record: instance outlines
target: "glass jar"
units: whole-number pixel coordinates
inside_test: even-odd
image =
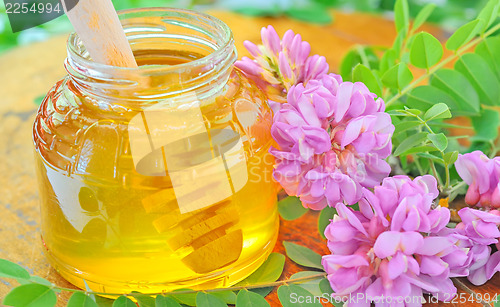
[[[277,238],[278,224],[276,188],[272,181],[272,159],[268,153],[271,142],[270,131],[272,116],[264,94],[232,66],[237,56],[231,31],[222,21],[204,14],[181,9],[140,9],[120,12],[121,20],[140,68],[119,68],[92,62],[77,34],[70,35],[65,65],[68,75],[51,89],[41,105],[33,127],[33,136],[41,202],[42,237],[50,263],[67,280],[79,287],[107,293],[141,292],[152,293],[182,288],[200,289],[227,286],[245,278],[259,266],[271,252]]]

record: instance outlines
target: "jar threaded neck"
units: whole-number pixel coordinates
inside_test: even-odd
[[[227,82],[233,64],[237,57],[231,29],[219,19],[202,13],[186,10],[163,8],[148,8],[120,11],[119,16],[128,39],[136,57],[145,56],[151,63],[134,68],[117,67],[93,62],[77,34],[71,34],[68,40],[68,55],[65,66],[76,88],[87,95],[102,99],[136,101],[144,102],[195,93],[201,99],[217,94]],[[157,65],[151,58],[151,54],[163,54],[196,55],[187,61],[168,65]]]

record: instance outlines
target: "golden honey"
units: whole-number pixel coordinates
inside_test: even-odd
[[[213,17],[189,11],[159,9],[151,11],[139,10],[120,14],[140,68],[136,71],[100,66],[89,62],[76,35],[70,37],[66,65],[69,75],[55,85],[41,105],[33,129],[41,202],[42,236],[48,259],[64,278],[80,287],[108,293],[140,292],[152,293],[183,288],[199,289],[226,286],[236,283],[258,268],[273,248],[277,235],[276,187],[272,182],[272,159],[269,154],[271,114],[263,93],[232,66],[235,56],[230,32],[211,39],[212,31],[224,31],[224,25]],[[183,35],[192,43],[181,44],[176,40]],[[195,46],[200,37],[210,42]],[[197,28],[203,35],[189,33]]]

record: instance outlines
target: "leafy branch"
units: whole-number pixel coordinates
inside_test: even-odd
[[[270,292],[273,287],[278,287],[278,297],[284,306],[290,305],[290,292],[312,297],[332,292],[321,264],[321,256],[308,248],[294,243],[283,241],[288,257],[296,263],[313,269],[312,271],[301,271],[286,279],[278,280],[282,274],[284,268],[285,256],[278,253],[272,253],[260,267],[251,275],[244,280],[233,286],[224,288],[209,289],[200,291],[189,289],[181,289],[173,291],[143,294],[138,292],[124,293],[112,293],[75,289],[57,286],[40,277],[30,275],[21,265],[0,258],[0,278],[14,279],[21,284],[10,291],[2,302],[7,305],[18,306],[24,306],[28,304],[35,304],[40,307],[50,307],[55,306],[57,299],[56,293],[63,291],[73,293],[68,302],[67,307],[74,307],[80,306],[89,307],[94,307],[103,305],[115,307],[135,307],[137,302],[140,307],[161,306],[181,306],[180,304],[191,306],[226,306],[233,303],[237,306],[269,306],[264,297]],[[302,206],[292,198],[286,198],[281,201],[281,212],[291,220],[299,217],[304,213],[297,215],[297,206]],[[113,300],[101,297],[117,297]],[[283,203],[287,204],[284,208]]]
[[[285,280],[280,280],[273,282],[253,284],[242,286],[236,286],[203,290],[200,292],[206,292],[206,293],[226,291],[246,290],[277,286],[296,283],[300,283],[321,278],[326,277],[326,273],[319,273],[315,275],[298,278],[293,278]],[[83,293],[87,295],[120,296],[129,296],[133,297],[138,294],[133,292],[129,293],[115,293],[92,291],[87,291],[78,289],[62,287],[51,284],[47,285],[38,281],[31,279],[33,276],[28,279],[20,278],[14,278],[19,282],[25,284],[35,284],[42,285],[56,292],[60,292],[62,291],[76,293]],[[174,291],[166,291],[154,293],[148,293],[147,295],[153,296],[160,295],[168,296],[168,295],[191,294],[196,294],[201,291],[193,290],[187,289],[186,290]]]
[[[434,120],[445,119],[453,117],[447,105],[443,103],[439,103],[432,106],[421,118],[421,111],[419,110],[406,108],[402,110],[396,110],[389,114],[415,118],[415,121],[407,121],[400,123],[398,127],[399,133],[411,128],[417,127],[419,132],[401,143],[396,149],[394,155],[401,155],[421,150],[416,145],[422,144],[422,140],[424,140],[423,146],[426,146],[428,151],[432,151],[436,149],[441,153],[441,158],[427,153],[420,153],[420,156],[428,159],[433,175],[438,179],[446,198],[450,184],[450,168],[458,158],[458,151],[444,153],[448,145],[448,138],[442,133],[435,133],[429,124]],[[435,162],[444,165],[445,173],[445,180],[444,184],[435,167]],[[427,132],[422,132],[422,127],[427,128]],[[401,126],[406,125],[405,128]]]
[[[497,24],[484,34],[465,45],[460,48],[451,55],[441,61],[430,69],[426,70],[424,74],[415,80],[405,87],[395,95],[390,98],[386,101],[386,106],[390,106],[395,102],[417,86],[423,81],[427,79],[433,75],[437,71],[458,58],[463,54],[468,51],[473,47],[480,43],[500,29],[500,24]]]
[[[357,46],[346,55],[341,64],[341,74],[345,80],[360,81],[366,84],[371,91],[384,99],[395,126],[393,140],[394,150],[391,160],[398,165],[392,165],[406,174],[413,176],[431,174],[438,180],[442,198],[455,197],[457,193],[463,193],[460,179],[454,169],[454,164],[459,154],[479,149],[484,151],[488,156],[495,156],[498,149],[498,128],[500,124],[500,38],[497,34],[500,29],[500,24],[497,19],[500,8],[500,0],[489,0],[475,19],[459,27],[449,38],[444,45],[452,54],[444,58],[443,44],[430,33],[424,31],[416,32],[432,14],[436,7],[431,4],[425,6],[416,16],[412,26],[409,19],[409,8],[407,0],[397,0],[394,7],[397,35],[392,46],[380,52],[380,47],[370,46]],[[457,135],[457,128],[464,129],[448,122],[458,116],[466,116],[471,120],[468,135]],[[445,112],[446,116],[439,116],[430,120],[424,117],[430,110]],[[415,79],[410,68],[424,69],[425,73]],[[464,143],[458,140],[467,137]],[[444,68],[452,64],[454,68]],[[427,80],[428,85],[422,85]]]

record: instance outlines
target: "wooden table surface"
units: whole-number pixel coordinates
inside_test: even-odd
[[[38,195],[35,175],[31,134],[32,123],[38,106],[36,98],[44,95],[54,83],[65,75],[63,64],[65,57],[66,35],[52,38],[47,41],[14,49],[0,56],[0,210],[0,257],[16,262],[27,268],[33,274],[39,275],[60,286],[71,287],[47,263],[41,245]],[[209,12],[226,22],[233,31],[236,43],[240,56],[247,54],[242,44],[245,39],[256,42],[260,41],[260,28],[272,24],[281,36],[287,29],[292,29],[312,45],[312,53],[326,56],[332,72],[337,72],[342,56],[355,44],[375,44],[385,46],[391,45],[396,33],[392,22],[381,17],[363,14],[352,14],[333,12],[335,20],[331,25],[323,26],[304,23],[284,18],[259,18],[243,16],[228,12]],[[321,239],[317,230],[317,212],[309,212],[298,220],[281,222],[279,240],[274,251],[284,253],[283,240],[292,241],[308,246],[320,254],[328,253],[325,240]],[[489,293],[493,295],[500,291],[500,279],[497,274],[490,282],[481,287],[474,287],[465,280],[458,280],[459,293]],[[287,260],[281,279],[289,278],[292,274],[305,269]],[[16,284],[1,280],[0,287],[0,299]],[[274,290],[267,298],[272,307],[280,305]],[[60,293],[57,306],[65,306],[69,293]],[[468,303],[467,306],[481,306],[485,303]],[[444,38],[440,32],[433,29],[438,38]],[[453,306],[458,304],[450,303],[442,306]]]

